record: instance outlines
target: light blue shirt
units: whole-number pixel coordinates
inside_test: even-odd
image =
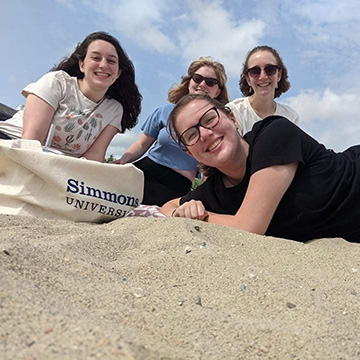
[[[180,148],[178,144],[173,140],[167,130],[168,117],[175,106],[174,104],[166,104],[156,109],[146,120],[141,129],[146,135],[157,139],[156,141],[149,151],[148,156],[150,159],[159,164],[174,169],[191,171],[197,169],[197,161]]]

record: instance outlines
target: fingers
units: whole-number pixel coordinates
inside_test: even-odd
[[[119,159],[112,161],[111,164],[124,164],[124,162],[120,159]]]
[[[178,207],[173,214],[174,217],[182,217],[200,220],[204,220],[208,215],[207,211],[206,210],[201,201],[193,200],[190,201],[185,203]]]

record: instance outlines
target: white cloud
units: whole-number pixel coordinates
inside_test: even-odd
[[[290,19],[294,19],[293,27],[298,40],[306,46],[307,50],[305,54],[311,60],[315,58],[318,62],[328,62],[330,61],[340,63],[346,62],[357,63],[360,53],[360,39],[358,35],[360,31],[360,17],[359,4],[357,0],[349,0],[345,2],[340,2],[336,0],[306,0],[300,2],[293,0],[284,3],[283,9]]]
[[[218,0],[207,1],[203,0],[191,0],[179,2],[171,2],[164,0],[154,0],[142,1],[84,0],[85,3],[105,15],[113,25],[115,29],[125,36],[135,41],[138,46],[164,54],[170,54],[180,57],[184,62],[188,63],[202,56],[211,56],[225,64],[229,74],[238,75],[244,58],[247,51],[258,44],[258,40],[264,35],[265,23],[260,20],[245,20],[241,18],[235,19],[231,12],[226,10],[222,1]]]
[[[137,45],[149,49],[162,53],[173,53],[177,50],[172,40],[162,28],[166,28],[168,19],[167,14],[172,7],[170,2],[163,0],[149,0],[145,1],[129,0],[125,1],[103,0],[84,0],[84,3],[93,8],[98,12],[106,16],[114,28],[119,32],[130,39],[136,41]]]
[[[327,148],[332,148],[337,151],[341,151],[350,146],[355,145],[360,143],[360,121],[358,100],[360,96],[360,90],[355,90],[351,93],[337,94],[329,89],[322,91],[311,91],[303,92],[299,95],[288,99],[287,103],[292,107],[298,111],[300,118],[300,126],[308,133],[324,144]]]
[[[113,140],[112,141],[108,149],[106,154],[106,158],[110,156],[112,154],[116,159],[120,158],[128,147],[136,141],[139,137],[141,133],[139,130],[134,129],[130,131],[127,131],[123,134],[117,134]]]
[[[225,10],[221,1],[218,0],[209,2],[201,0],[196,0],[191,2],[184,24],[178,32],[178,36],[183,56],[188,62],[202,56],[210,55],[224,64],[229,74],[238,76],[246,53],[252,48],[258,44],[258,40],[263,36],[265,28],[265,23],[260,20],[252,20],[234,19],[231,13]]]

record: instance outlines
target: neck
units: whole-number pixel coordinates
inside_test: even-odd
[[[79,88],[83,95],[85,96],[92,101],[96,103],[100,102],[104,97],[106,93],[107,92],[102,90],[100,91],[95,91],[91,89],[87,86],[86,82],[83,81],[83,79],[78,79],[78,82]]]
[[[254,95],[249,96],[249,101],[253,109],[259,117],[263,119],[264,118],[268,116],[270,116],[274,114],[276,110],[276,104],[273,98],[273,96],[265,97],[260,99]]]
[[[234,151],[234,155],[235,157],[233,161],[229,162],[228,166],[225,165],[218,169],[224,174],[223,178],[224,184],[227,187],[232,187],[238,185],[243,179],[245,175],[246,171],[246,166],[249,150],[249,145],[242,137],[240,143],[242,148],[238,151]]]

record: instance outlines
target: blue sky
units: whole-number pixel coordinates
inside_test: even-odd
[[[328,147],[340,151],[352,145],[360,143],[359,97],[360,93],[359,73],[360,45],[360,3],[356,0],[222,0],[24,0],[7,0],[0,3],[1,20],[0,25],[2,83],[0,87],[0,102],[13,107],[25,102],[20,92],[23,87],[39,78],[58,62],[62,57],[71,53],[75,45],[92,32],[101,30],[109,32],[119,40],[136,67],[136,80],[143,96],[142,110],[137,127],[124,134],[116,136],[108,151],[118,157],[141,134],[140,127],[148,115],[157,107],[166,102],[168,89],[184,75],[190,62],[201,56],[211,56],[225,65],[229,79],[228,88],[231,100],[241,96],[238,86],[239,75],[246,53],[255,46],[266,44],[278,49],[288,69],[292,88],[278,100],[289,104],[297,110],[300,116],[300,125],[303,129]]]

